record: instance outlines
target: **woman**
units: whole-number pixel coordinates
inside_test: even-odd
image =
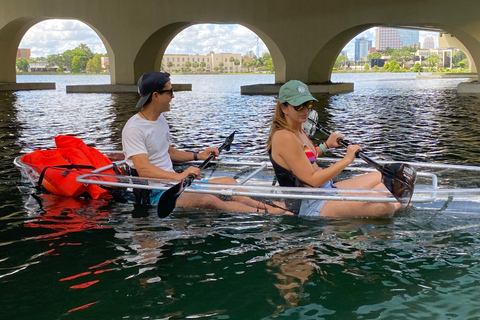
[[[331,180],[335,177],[354,161],[356,152],[362,148],[358,145],[349,145],[344,157],[324,170],[318,167],[315,161],[318,156],[327,152],[328,148],[336,148],[341,146],[336,140],[344,136],[333,132],[325,142],[316,148],[303,129],[302,124],[307,121],[310,112],[316,99],[311,95],[306,85],[298,80],[292,80],[281,86],[267,145],[271,160],[279,183],[283,186],[303,186],[327,188],[360,189],[386,189],[381,180],[381,173],[374,172],[358,176],[335,183]],[[287,201],[287,209],[297,214],[307,216],[352,217],[392,217],[396,210],[402,208],[401,203],[387,203],[344,201],[306,200]]]

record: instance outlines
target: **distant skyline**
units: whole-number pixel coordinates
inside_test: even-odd
[[[174,38],[167,48],[165,54],[206,54],[212,51],[219,53],[238,53],[243,54],[248,51],[252,51],[261,55],[268,51],[263,41],[247,28],[237,24],[226,24],[222,25],[208,24],[198,24],[185,29]],[[28,30],[18,48],[30,48],[32,57],[45,57],[51,54],[57,54],[76,47],[83,42],[95,53],[106,53],[105,46],[97,34],[87,25],[77,20],[70,20],[52,19],[38,23]],[[365,37],[375,42],[375,27],[361,33],[355,37],[346,45],[342,51],[347,51],[349,58],[354,59],[355,43],[356,38]],[[438,32],[420,31],[420,42],[422,46],[426,36],[431,35],[437,42]]]

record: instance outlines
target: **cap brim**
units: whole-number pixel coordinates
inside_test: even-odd
[[[136,105],[136,108],[140,108],[144,106],[146,101],[147,101],[151,94],[149,94],[149,95],[141,97],[138,101]]]
[[[290,100],[292,101],[286,101],[293,106],[298,106],[308,101],[314,101],[318,102],[318,100],[311,95],[302,95],[301,97],[297,97],[297,98]]]

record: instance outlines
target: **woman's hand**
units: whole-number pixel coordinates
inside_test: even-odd
[[[340,139],[344,139],[343,135],[334,132],[333,134],[332,132],[326,142],[328,148],[337,148],[341,146],[343,146],[337,141]]]
[[[354,160],[356,156],[357,151],[359,151],[363,149],[358,145],[354,144],[347,146],[347,151],[344,157],[344,159],[348,160],[350,164],[353,163]]]

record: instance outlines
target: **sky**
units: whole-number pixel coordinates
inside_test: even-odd
[[[174,38],[167,48],[166,54],[206,54],[212,51],[219,53],[238,53],[243,54],[250,50],[261,55],[268,51],[267,47],[252,31],[240,25],[226,25],[200,24],[185,29]],[[45,57],[51,54],[62,53],[67,50],[73,49],[83,42],[95,53],[106,53],[106,49],[98,35],[87,25],[77,20],[66,20],[54,19],[40,22],[28,30],[18,48],[31,48],[31,57]],[[351,59],[354,55],[354,44],[355,38],[366,37],[375,43],[375,28],[371,28],[358,35],[347,44],[345,49]],[[433,35],[435,41],[438,36],[437,32],[430,32],[420,31],[420,41],[423,45],[424,38],[429,35]]]

